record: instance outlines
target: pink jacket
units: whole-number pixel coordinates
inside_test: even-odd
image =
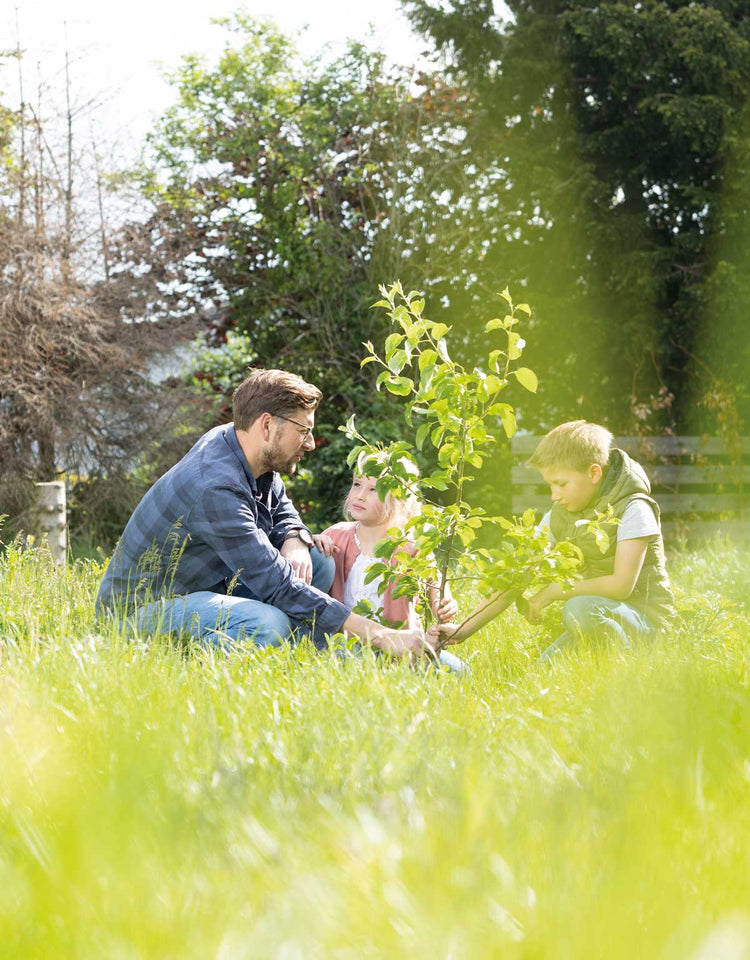
[[[335,574],[330,593],[333,598],[343,602],[345,582],[354,562],[360,553],[355,537],[356,522],[339,522],[324,531],[340,549],[334,554],[335,566]],[[406,597],[392,598],[393,585],[389,585],[383,595],[383,613],[388,622],[401,623],[411,629],[419,628],[420,623],[411,600]],[[416,553],[416,547],[412,545],[408,552]]]

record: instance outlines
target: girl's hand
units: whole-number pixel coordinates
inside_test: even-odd
[[[432,605],[432,609],[433,615],[439,623],[446,623],[455,619],[458,613],[458,606],[454,598],[447,593],[441,602],[437,597]]]
[[[339,552],[340,548],[334,542],[330,536],[323,534],[313,535],[313,541],[316,548],[327,557],[331,557],[334,553]]]

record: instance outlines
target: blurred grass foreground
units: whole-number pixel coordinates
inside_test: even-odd
[[[0,560],[0,799],[0,953],[1,957],[152,958],[573,957],[743,958],[750,956],[750,706],[748,666],[750,555],[719,545],[674,557],[672,567],[684,620],[670,636],[651,649],[588,651],[543,667],[536,662],[543,637],[513,613],[463,646],[473,673],[464,679],[363,659],[342,660],[304,647],[224,656],[145,638],[125,640],[96,626],[91,607],[102,568],[91,560],[56,570],[45,553],[8,548]]]

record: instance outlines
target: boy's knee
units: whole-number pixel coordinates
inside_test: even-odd
[[[599,620],[598,613],[598,598],[590,596],[579,596],[569,599],[562,607],[562,620],[566,630],[578,634],[584,634],[590,631]]]

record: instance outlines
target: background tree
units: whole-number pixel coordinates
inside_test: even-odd
[[[750,88],[750,4],[743,2],[587,2],[509,0],[510,19],[501,22],[489,0],[403,0],[412,21],[446,54],[451,69],[469,82],[480,104],[466,130],[473,163],[494,187],[488,192],[480,182],[469,202],[488,223],[485,256],[464,262],[463,302],[452,301],[458,316],[496,284],[498,274],[512,283],[527,282],[534,293],[537,330],[529,359],[535,367],[558,375],[545,377],[538,414],[546,422],[577,414],[606,420],[617,430],[631,429],[634,415],[659,418],[686,432],[706,423],[696,412],[692,357],[701,358],[710,339],[724,337],[734,357],[748,358],[748,334],[735,322],[729,334],[717,320],[716,290],[731,273],[734,283],[721,304],[739,295],[747,304],[747,291],[738,287],[743,253],[734,212],[748,207],[738,143],[745,135],[744,110]],[[721,198],[730,190],[735,200],[728,206]]]
[[[141,322],[115,294],[98,259],[103,223],[98,231],[87,211],[90,165],[86,149],[78,138],[87,110],[76,105],[67,71],[65,106],[60,114],[47,105],[45,88],[41,83],[33,104],[23,99],[22,50],[18,50],[21,109],[2,114],[3,162],[0,171],[0,440],[0,513],[12,517],[3,538],[25,525],[24,512],[33,495],[33,482],[68,478],[74,526],[85,518],[90,527],[96,510],[90,494],[106,480],[108,499],[124,500],[114,524],[120,532],[122,515],[133,505],[134,491],[124,475],[135,467],[138,455],[155,447],[154,424],[160,424],[163,441],[169,430],[169,409],[157,384],[148,375],[149,362],[175,334]]]
[[[132,276],[146,277],[150,286],[144,290],[151,316],[174,317],[197,311],[210,318],[215,339],[229,348],[198,360],[198,379],[223,393],[246,374],[248,364],[289,367],[322,387],[326,402],[318,415],[320,444],[312,472],[300,471],[295,495],[312,521],[336,518],[338,489],[344,489],[348,446],[336,429],[353,411],[365,415],[375,436],[388,441],[404,433],[403,419],[388,398],[374,395],[371,372],[358,368],[362,342],[383,333],[386,321],[369,309],[383,275],[423,280],[411,266],[413,254],[426,237],[436,235],[429,195],[444,190],[444,176],[455,158],[452,138],[462,97],[436,77],[386,69],[383,57],[356,44],[334,62],[302,61],[290,40],[272,26],[239,14],[225,25],[232,35],[214,67],[188,56],[172,77],[179,98],[151,136],[147,165],[141,172],[143,189],[153,207],[149,220],[122,245],[120,257]]]

